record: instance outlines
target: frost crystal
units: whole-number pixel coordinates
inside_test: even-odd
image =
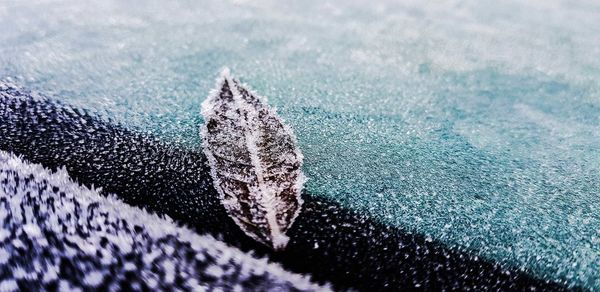
[[[285,234],[299,213],[302,205],[301,192],[305,178],[301,169],[303,157],[296,145],[295,137],[290,128],[284,124],[276,112],[267,105],[262,98],[251,92],[230,76],[229,69],[224,69],[217,82],[217,87],[202,104],[202,113],[206,121],[202,128],[203,148],[210,164],[215,187],[227,212],[246,234],[258,241],[276,249],[281,249],[286,246],[289,239]]]

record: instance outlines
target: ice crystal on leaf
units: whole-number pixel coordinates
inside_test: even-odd
[[[229,70],[225,68],[217,81],[217,87],[202,104],[202,113],[205,119],[205,123],[202,128],[203,148],[210,164],[214,185],[227,212],[244,232],[254,239],[275,249],[285,248],[289,239],[285,234],[299,213],[302,205],[301,192],[305,178],[301,169],[303,157],[296,145],[296,139],[290,128],[286,126],[276,112],[266,104],[265,100],[250,91],[230,76]]]

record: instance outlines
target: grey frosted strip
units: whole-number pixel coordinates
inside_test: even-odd
[[[141,289],[162,290],[179,289],[196,291],[217,289],[230,290],[298,290],[305,291],[328,290],[325,286],[313,285],[308,278],[287,272],[265,259],[258,259],[229,246],[207,235],[201,236],[171,220],[125,204],[113,196],[101,196],[94,190],[74,183],[64,169],[52,172],[39,165],[29,163],[7,152],[0,151],[0,220],[2,224],[0,231],[0,291],[53,289],[68,290],[79,288],[84,290],[95,289]]]

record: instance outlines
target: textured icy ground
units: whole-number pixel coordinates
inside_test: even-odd
[[[479,252],[482,256],[518,266],[546,278],[566,280],[569,284],[600,288],[600,94],[600,6],[591,2],[530,1],[526,4],[508,1],[445,2],[426,5],[420,1],[383,4],[307,1],[284,5],[274,2],[194,2],[117,4],[106,0],[84,5],[76,1],[9,1],[0,3],[0,73],[45,93],[54,93],[77,106],[98,111],[101,115],[193,148],[199,148],[200,102],[206,97],[221,66],[230,66],[234,74],[269,99],[295,131],[305,158],[308,192],[333,198],[346,206],[363,211],[380,220]]]
[[[112,195],[107,198],[92,190],[74,183],[64,169],[54,173],[39,165],[31,164],[7,152],[0,151],[0,219],[2,223],[0,230],[0,290],[5,291],[63,290],[68,291],[95,290],[164,290],[202,291],[211,290],[240,291],[244,290],[283,291],[329,291],[328,287],[314,285],[305,277],[287,272],[265,259],[257,259],[208,236],[200,236],[168,219],[125,204]]]

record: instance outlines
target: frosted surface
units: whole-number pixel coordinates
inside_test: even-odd
[[[207,96],[221,67],[229,66],[234,74],[268,99],[295,132],[305,159],[308,193],[332,198],[345,206],[362,211],[379,220],[471,250],[487,258],[513,265],[548,279],[560,279],[568,284],[600,288],[600,37],[600,5],[587,2],[520,1],[451,1],[427,4],[416,1],[396,2],[300,1],[293,3],[234,1],[195,1],[118,3],[114,1],[93,1],[85,4],[74,1],[9,1],[0,3],[0,74],[80,107],[96,111],[104,117],[190,148],[199,148],[200,103]]]
[[[329,287],[314,285],[305,277],[287,272],[266,259],[255,258],[208,236],[201,236],[184,227],[179,226],[171,220],[122,203],[114,195],[102,196],[95,190],[75,184],[64,169],[54,172],[48,170],[39,165],[32,164],[4,151],[0,151],[0,194],[2,198],[0,214],[3,224],[0,234],[3,243],[0,249],[0,285],[3,291],[36,291],[59,290],[69,291],[120,290],[200,291],[205,290],[330,291]]]

